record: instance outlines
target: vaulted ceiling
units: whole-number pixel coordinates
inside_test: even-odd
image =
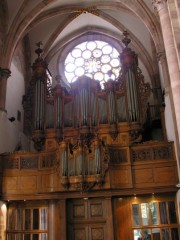
[[[91,0],[18,0],[14,1],[10,0],[1,0],[4,4],[5,13],[3,18],[6,31],[6,36],[3,47],[4,51],[1,65],[5,67],[10,66],[11,60],[14,52],[21,39],[28,34],[31,53],[31,64],[36,57],[34,53],[37,42],[42,41],[44,52],[44,56],[49,64],[51,71],[55,73],[57,66],[54,64],[58,58],[58,54],[69,42],[76,41],[80,37],[88,33],[100,33],[105,36],[109,36],[118,41],[122,40],[122,34],[124,30],[128,30],[131,40],[131,48],[138,54],[143,66],[145,74],[151,81],[157,72],[156,54],[164,51],[163,43],[160,29],[159,20],[152,6],[151,0],[112,0],[114,1],[102,0],[97,1]]]

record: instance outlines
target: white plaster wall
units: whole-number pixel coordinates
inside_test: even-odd
[[[24,78],[22,73],[20,72],[19,67],[17,68],[18,61],[14,58],[12,62],[10,70],[11,70],[11,78],[10,76],[7,82],[6,104],[6,111],[8,112],[0,112],[0,154],[6,152],[10,152],[14,151],[16,147],[20,144],[21,144],[21,149],[25,150],[29,150],[29,141],[23,133],[23,117],[24,113],[22,103],[22,97],[24,94]],[[17,121],[17,113],[18,109],[21,113],[21,121]],[[11,122],[8,118],[14,117],[15,121]]]

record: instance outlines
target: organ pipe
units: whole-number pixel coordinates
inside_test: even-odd
[[[35,101],[35,107],[34,116],[35,122],[34,127],[35,125],[35,130],[43,130],[44,128],[45,110],[46,97],[47,81],[47,75],[46,73],[47,69],[47,65],[45,61],[44,61],[41,56],[42,50],[40,47],[36,50],[36,52],[38,55],[38,57],[32,67],[33,71],[33,77],[35,84],[35,97],[34,95]]]
[[[100,144],[98,139],[96,136],[94,143],[95,151],[94,149],[95,165],[96,168],[95,171],[96,174],[100,174],[101,172],[101,159]]]
[[[54,87],[55,103],[55,110],[56,108],[55,114],[56,112],[55,119],[55,123],[56,129],[61,129],[62,127],[62,107],[63,105],[62,100],[63,94],[63,90],[61,86],[61,80],[59,76],[56,77],[57,83],[57,84],[55,88]]]
[[[62,176],[67,176],[68,174],[68,158],[67,147],[65,143],[63,143],[61,147],[62,147],[61,155],[62,165]]]
[[[114,87],[115,89],[114,83],[116,83],[112,80],[109,80],[109,81],[105,83],[105,87],[107,94],[108,98],[108,102],[109,116],[109,120],[110,124],[116,124],[116,111],[115,94]]]
[[[125,47],[120,55],[120,59],[122,64],[122,71],[121,69],[122,74],[122,78],[125,83],[125,87],[127,100],[128,114],[128,119],[130,122],[139,121],[140,117],[139,114],[138,85],[137,75],[138,61],[137,55],[128,47],[128,45],[131,41],[127,36],[127,32],[125,32],[124,35],[124,39],[122,40],[125,45]]]

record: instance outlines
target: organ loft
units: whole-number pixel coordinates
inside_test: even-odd
[[[66,85],[60,73],[56,79],[56,83],[52,84],[48,65],[43,58],[43,51],[39,43],[36,51],[37,57],[32,66],[32,77],[23,100],[26,131],[33,141],[34,151],[16,151],[4,154],[1,158],[2,165],[1,176],[3,184],[2,191],[3,200],[7,202],[7,239],[33,240],[62,239],[76,240],[91,239],[95,240],[126,239],[167,239],[161,236],[169,236],[173,240],[178,239],[178,227],[174,199],[178,180],[176,160],[174,150],[174,143],[167,141],[164,117],[163,93],[161,100],[155,105],[151,105],[152,89],[144,77],[138,63],[138,56],[129,46],[131,40],[125,30],[122,41],[124,46],[118,60],[121,65],[117,77],[113,78],[113,71],[108,71],[106,81],[102,84],[97,80],[85,75],[79,77],[74,81]]]

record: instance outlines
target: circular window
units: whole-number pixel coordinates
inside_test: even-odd
[[[108,43],[104,41],[97,40],[91,41],[85,41],[75,46],[67,55],[64,62],[64,73],[67,80],[70,83],[74,82],[77,78],[84,75],[89,77],[100,82],[102,88],[104,88],[104,82],[111,78],[114,80],[118,78],[121,67],[119,59],[119,53],[116,48],[112,46]]]

